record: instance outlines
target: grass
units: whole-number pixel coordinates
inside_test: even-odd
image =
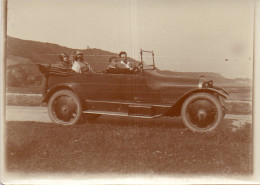
[[[229,114],[243,115],[252,114],[252,103],[240,102],[227,102],[226,104],[225,102],[226,113]]]
[[[179,118],[140,119],[128,118],[120,119],[117,117],[103,116],[92,123],[83,124],[72,126],[63,126],[54,124],[29,122],[7,122],[6,139],[6,155],[7,168],[9,171],[38,172],[70,172],[93,173],[109,173],[126,174],[130,173],[183,174],[213,174],[218,175],[239,174],[243,174],[247,175],[252,173],[252,130],[250,123],[232,132],[231,120],[224,120],[223,124],[217,130],[210,133],[203,134],[193,133],[186,129]]]

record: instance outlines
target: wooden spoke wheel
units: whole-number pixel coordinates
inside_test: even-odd
[[[222,122],[224,115],[223,109],[221,104],[217,98],[210,94],[206,93],[198,93],[193,95],[192,95],[185,100],[182,106],[182,118],[185,125],[189,129],[194,132],[208,132],[214,130]]]

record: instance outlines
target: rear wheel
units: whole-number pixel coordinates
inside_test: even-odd
[[[73,92],[69,90],[60,90],[53,94],[49,101],[48,106],[48,112],[51,119],[53,121],[56,123],[66,125],[72,125],[78,123],[81,118],[82,112],[82,106],[79,97]]]
[[[186,99],[182,106],[182,119],[186,127],[190,129],[191,131],[196,132],[208,132],[213,130],[218,127],[221,122],[222,122],[223,118],[224,115],[222,106],[218,99],[212,95],[207,93],[199,93],[192,95]]]

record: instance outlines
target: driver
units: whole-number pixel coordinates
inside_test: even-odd
[[[137,73],[141,72],[140,66],[141,68],[141,63],[137,66],[136,66],[132,63],[128,61],[127,60],[127,53],[124,51],[122,51],[119,53],[120,61],[118,65],[119,68],[122,69],[126,69],[128,70],[124,72],[129,73]]]
[[[125,51],[121,51],[119,54],[120,62],[121,66],[120,64],[121,68],[125,69],[124,68],[126,69],[133,70],[133,66],[134,67],[132,63],[128,61],[127,60],[127,55]]]
[[[76,51],[75,56],[74,54],[74,59],[72,67],[72,71],[73,70],[78,73],[94,72],[94,71],[88,63],[89,62],[83,61],[83,53],[79,51]]]
[[[131,70],[133,70],[133,66],[134,67],[132,63],[128,61],[127,60],[127,53],[125,51],[121,51],[119,54],[120,60],[120,65],[121,63],[120,68],[125,68]]]

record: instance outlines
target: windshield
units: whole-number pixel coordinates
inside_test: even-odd
[[[153,70],[155,69],[154,56],[154,55],[153,51],[149,51],[141,50],[140,55],[141,53],[141,62],[143,66],[143,69],[146,70]]]

